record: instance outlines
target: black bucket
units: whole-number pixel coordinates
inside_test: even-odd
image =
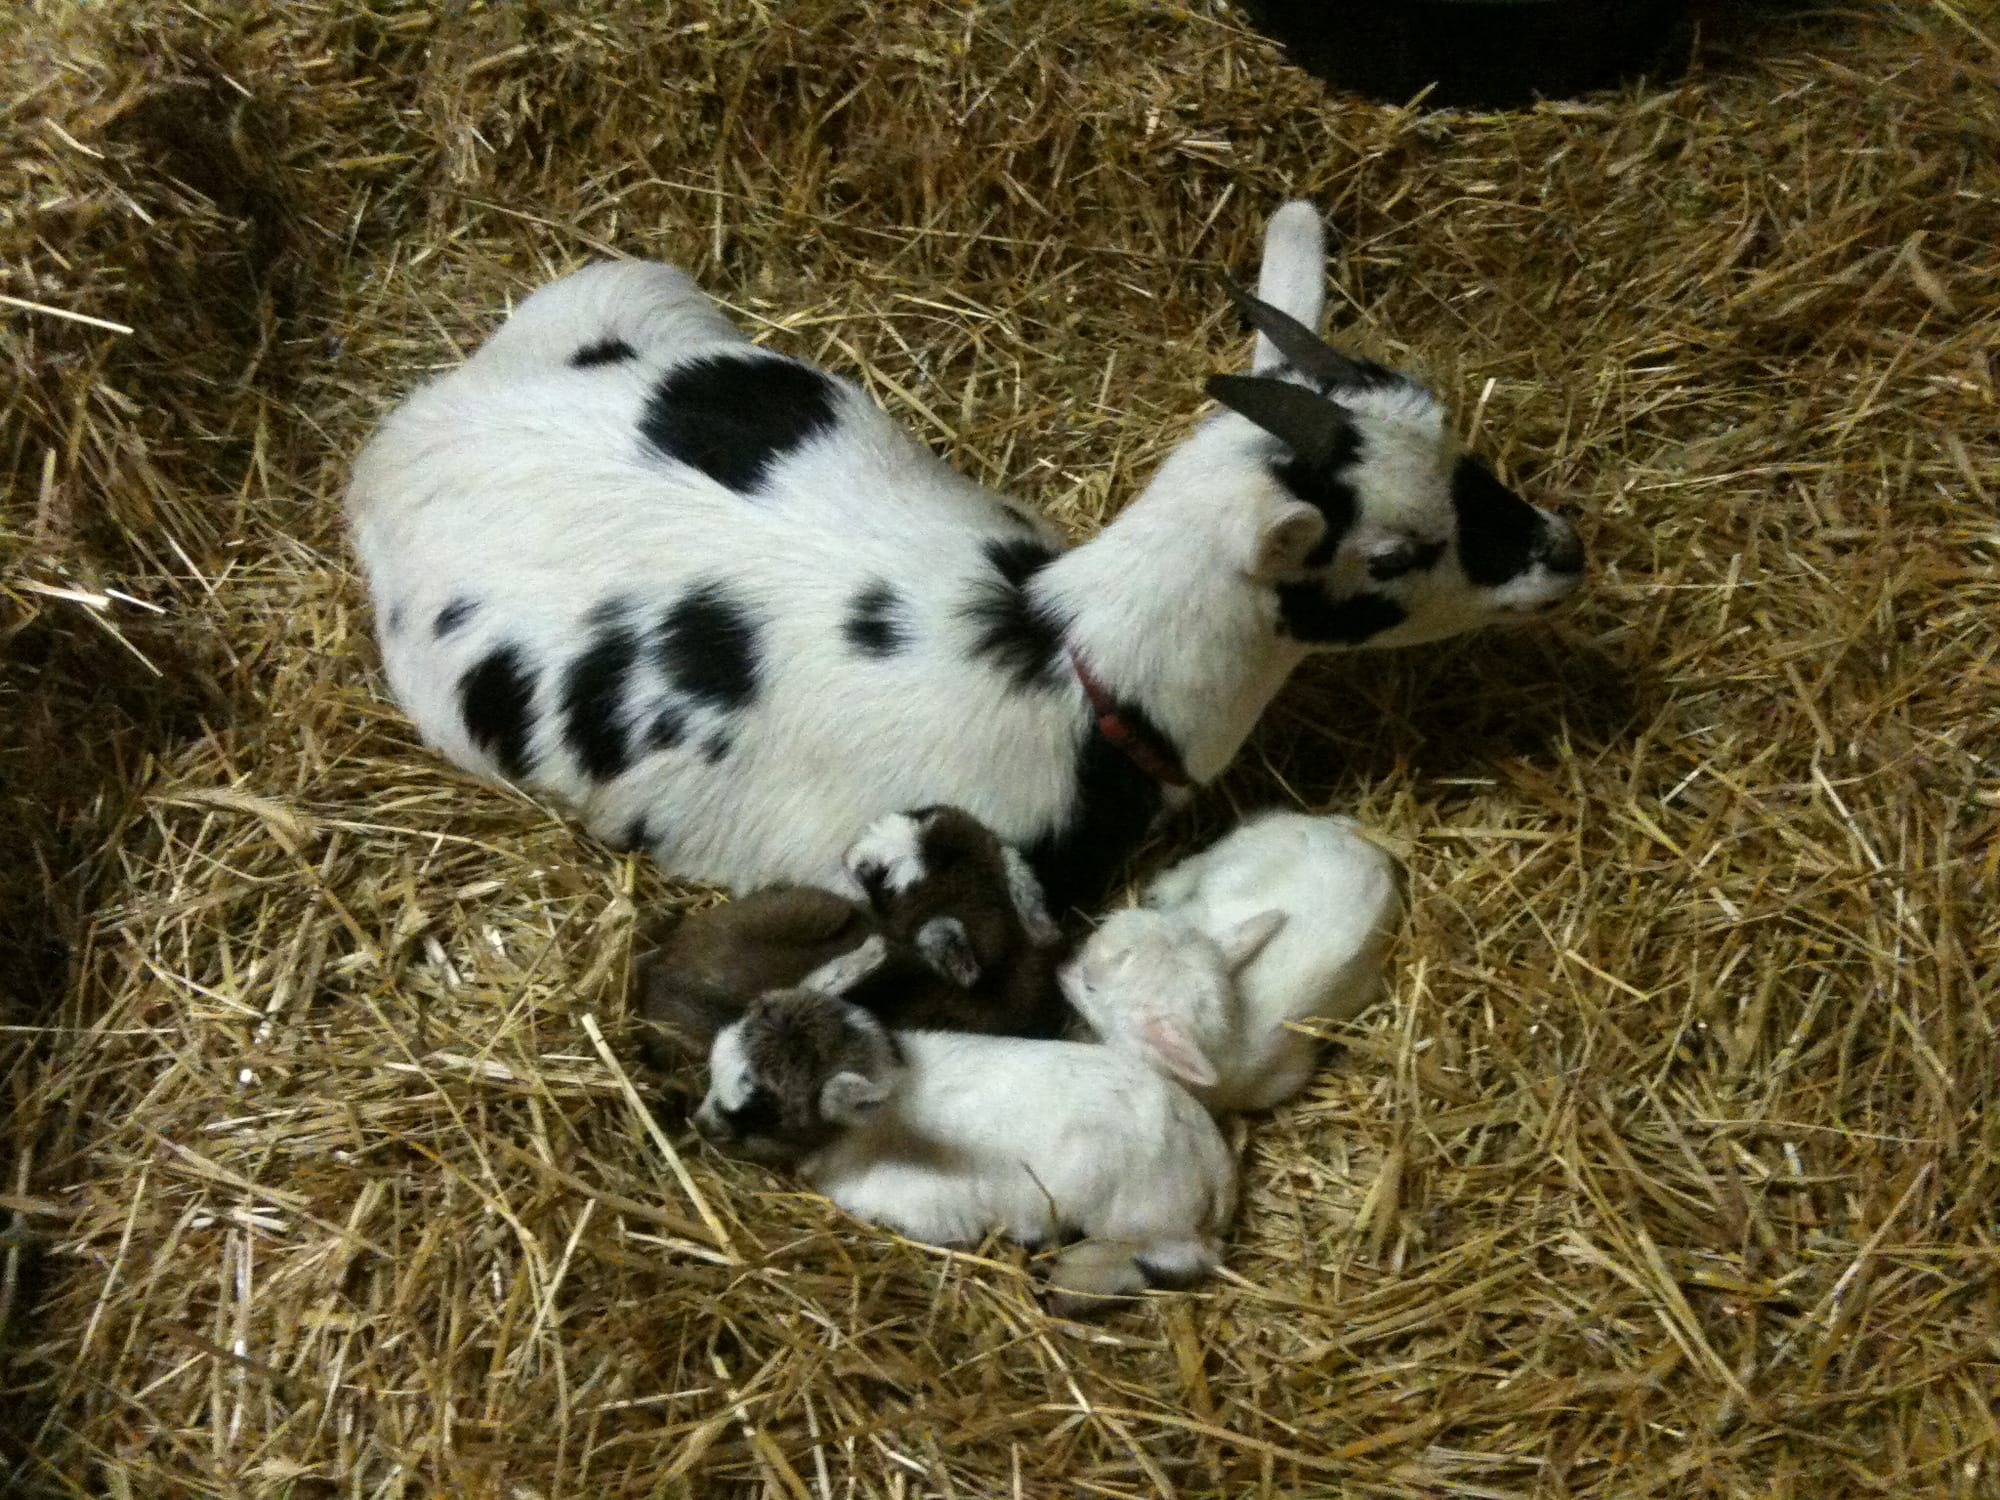
[[[1293,61],[1337,88],[1393,103],[1404,103],[1432,84],[1426,106],[1504,110],[1617,85],[1643,74],[1657,78],[1675,75],[1686,65],[1690,0],[1237,0],[1258,28],[1283,44]]]

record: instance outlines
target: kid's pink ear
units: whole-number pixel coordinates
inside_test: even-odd
[[[1217,1080],[1216,1068],[1177,1022],[1161,1016],[1148,1016],[1140,1024],[1139,1035],[1146,1052],[1163,1070],[1193,1087],[1211,1087]]]

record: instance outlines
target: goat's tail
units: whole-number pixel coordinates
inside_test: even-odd
[[[1089,1239],[1064,1249],[1054,1260],[1049,1277],[1048,1302],[1051,1311],[1063,1316],[1083,1316],[1106,1310],[1112,1299],[1136,1296],[1149,1290],[1186,1290],[1212,1275],[1221,1261],[1215,1244],[1202,1236],[1139,1242]]]
[[[618,364],[635,356],[672,359],[699,347],[745,342],[743,334],[684,272],[663,263],[633,260],[595,262],[541,287],[524,299],[467,363],[467,368],[506,380],[556,367],[584,370]]]

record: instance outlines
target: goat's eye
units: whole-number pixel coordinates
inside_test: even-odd
[[[1404,576],[1434,566],[1444,552],[1446,544],[1442,541],[1422,543],[1410,538],[1400,537],[1374,545],[1367,555],[1368,572],[1375,580],[1386,580]]]

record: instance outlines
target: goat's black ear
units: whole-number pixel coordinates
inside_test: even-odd
[[[1225,278],[1225,290],[1252,328],[1266,336],[1291,365],[1319,385],[1331,388],[1365,386],[1372,383],[1369,370],[1360,362],[1334,349],[1299,321]]]
[[[1308,463],[1330,463],[1347,437],[1351,420],[1347,412],[1336,403],[1292,382],[1257,376],[1222,374],[1208,378],[1204,389],[1214,399],[1283,441]]]

